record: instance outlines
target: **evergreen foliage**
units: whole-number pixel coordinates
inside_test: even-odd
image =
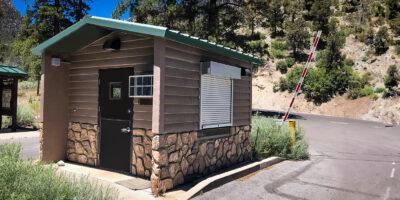
[[[396,92],[395,88],[399,85],[400,79],[400,75],[398,71],[396,66],[394,65],[390,65],[387,71],[387,75],[385,77],[384,82],[385,86],[389,91],[390,96],[392,96],[396,94]]]
[[[389,39],[388,29],[384,26],[382,26],[378,31],[375,37],[374,38],[373,47],[374,45],[375,53],[378,55],[385,53],[388,49],[389,48],[389,44],[390,38]]]

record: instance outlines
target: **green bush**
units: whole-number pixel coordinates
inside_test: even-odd
[[[370,86],[366,86],[360,90],[360,95],[361,97],[372,96],[374,93],[374,89]]]
[[[284,51],[275,49],[271,49],[271,56],[274,58],[281,59],[285,58],[285,54]]]
[[[62,174],[56,172],[56,168],[39,164],[35,164],[30,161],[24,161],[19,158],[21,147],[15,144],[7,144],[5,145],[0,145],[0,199],[21,200],[37,200],[60,199],[87,200],[100,200],[117,199],[119,194],[109,188],[103,187],[98,184],[88,181],[86,177],[85,178],[67,177]]]
[[[35,118],[34,113],[31,106],[24,104],[23,105],[19,105],[17,109],[17,122],[18,126],[25,127],[35,127]]]
[[[295,59],[293,58],[286,58],[285,61],[288,68],[292,67],[295,63]]]
[[[266,158],[272,156],[278,156],[290,159],[300,160],[301,159],[309,159],[308,145],[303,136],[304,134],[300,128],[296,133],[296,140],[295,145],[291,147],[289,130],[288,129],[287,124],[282,125],[277,123],[274,119],[256,115],[252,117],[252,122],[251,143],[253,152],[253,156],[258,159]]]
[[[376,35],[374,39],[373,45],[375,50],[375,54],[380,55],[384,53],[388,50],[390,42],[390,37],[388,31],[388,29],[384,26],[380,28]]]
[[[287,73],[288,67],[286,61],[283,60],[279,61],[276,65],[276,70],[278,70],[282,73]]]
[[[381,87],[377,87],[376,89],[375,87],[374,93],[381,93],[385,92],[385,88]]]
[[[346,66],[350,66],[351,67],[355,65],[353,64],[355,64],[353,60],[351,59],[346,58],[344,61],[344,63]]]
[[[283,51],[287,49],[288,48],[286,42],[281,40],[274,40],[272,41],[271,42],[271,48],[274,49]]]

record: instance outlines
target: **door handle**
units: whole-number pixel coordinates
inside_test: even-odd
[[[125,127],[127,128],[122,128],[121,131],[123,133],[127,133],[128,135],[131,131],[130,127]]]

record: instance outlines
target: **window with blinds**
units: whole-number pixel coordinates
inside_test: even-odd
[[[203,74],[201,77],[201,100],[200,129],[221,127],[232,126],[232,93],[232,79],[229,77],[214,76],[209,74]]]

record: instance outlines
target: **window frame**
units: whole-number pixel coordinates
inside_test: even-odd
[[[131,98],[153,98],[153,91],[154,79],[154,75],[152,74],[146,74],[144,75],[135,75],[129,76],[128,85],[128,96]],[[132,77],[134,81],[137,78],[142,78],[145,77],[151,77],[151,85],[132,85],[131,83]],[[135,95],[134,92],[133,93],[134,95],[131,95],[131,90],[134,90],[135,88],[139,88],[139,87],[143,89],[143,88],[148,87],[152,88],[151,89],[151,95]],[[135,84],[134,82],[133,84]]]

